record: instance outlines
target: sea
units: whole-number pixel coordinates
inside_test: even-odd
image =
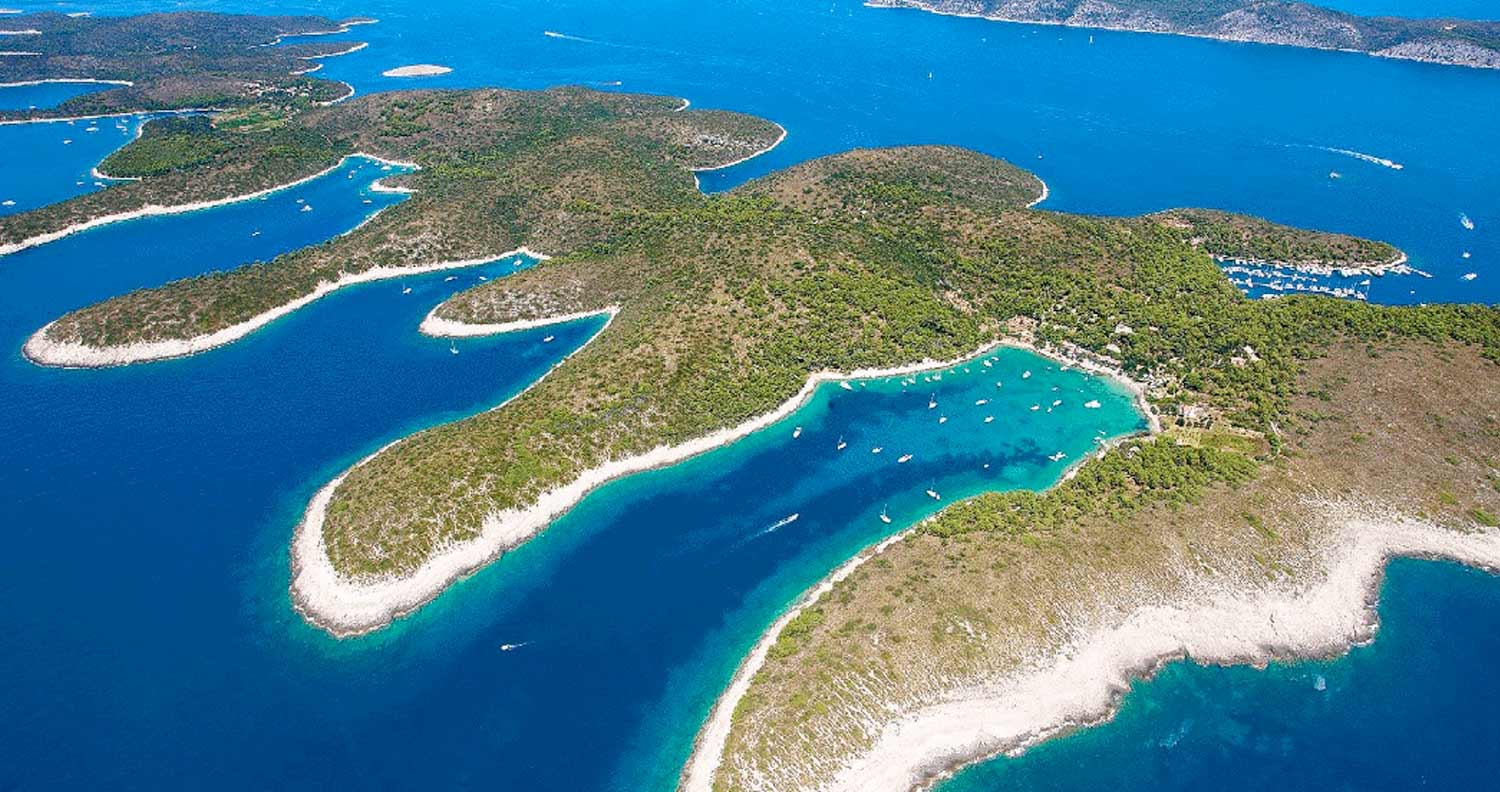
[[[343,642],[305,624],[289,605],[288,541],[309,497],[331,477],[390,440],[487,409],[519,391],[599,330],[600,320],[450,343],[416,333],[422,316],[451,293],[534,264],[526,258],[343,289],[233,345],[188,358],[97,371],[39,368],[20,357],[23,340],[57,315],[125,291],[272,257],[344,232],[401,196],[370,190],[383,165],[356,157],[324,177],[252,202],[104,227],[0,258],[0,524],[0,789],[492,788],[522,790],[670,790],[714,701],[760,633],[808,588],[852,554],[957,499],[986,490],[1047,487],[1100,441],[1140,430],[1141,419],[1120,387],[1012,348],[989,351],[940,373],[822,386],[798,413],[727,448],[604,486],[542,534],[385,631]],[[360,93],[418,87],[582,85],[671,95],[777,120],[790,134],[772,153],[700,179],[711,193],[810,158],[861,146],[944,143],[973,147],[1037,172],[1051,188],[1043,209],[1117,215],[1203,205],[1384,239],[1404,248],[1422,274],[1351,283],[1362,298],[1389,303],[1499,300],[1500,73],[1168,36],[1016,25],[811,0],[496,3],[278,0],[271,2],[7,3],[14,8],[116,14],[189,9],[379,18],[333,38],[370,41],[368,49],[324,61],[320,75],[349,82]],[[1494,719],[1500,684],[1483,664],[1500,650],[1500,582],[1488,574],[1432,562],[1396,561],[1382,592],[1383,628],[1374,643],[1337,660],[1222,669],[1177,662],[1129,692],[1115,720],[961,772],[946,789],[1072,788],[1486,788],[1500,770]],[[23,211],[106,186],[90,169],[137,132],[139,117],[0,126],[0,212]],[[1488,9],[1470,0],[1340,0],[1354,12],[1479,16]],[[82,87],[0,88],[0,107],[49,106]],[[381,78],[382,70],[422,62],[453,67],[440,78]]]

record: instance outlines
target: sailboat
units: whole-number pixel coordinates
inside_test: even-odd
[[[940,500],[940,496],[934,489],[930,488],[926,490],[926,494],[930,497],[935,500]]]
[[[935,399],[935,395],[930,396],[928,407],[928,409],[934,409],[937,405]]]
[[[408,286],[404,286],[402,290],[402,294],[411,294],[412,288]]]
[[[542,342],[545,343],[549,343],[553,341],[555,337],[551,335],[543,337]]]
[[[454,355],[459,354],[459,350],[456,347],[456,342],[450,341],[450,353]]]
[[[796,426],[792,435],[793,439],[799,438],[802,432],[802,427]]]
[[[947,422],[948,418],[944,415],[939,417],[939,424],[943,424]]]
[[[841,435],[837,443],[836,450],[842,451],[846,448],[847,444]]]
[[[898,458],[898,464],[903,464],[909,461],[913,458],[912,454],[908,453],[903,455]]]
[[[890,524],[891,520],[887,513],[888,509],[888,505],[887,507],[883,507],[882,511],[879,516],[879,518],[883,523]]]

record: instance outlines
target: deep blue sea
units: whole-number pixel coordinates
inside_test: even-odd
[[[525,790],[670,789],[706,711],[760,631],[799,593],[861,547],[940,506],[923,489],[949,500],[987,488],[1044,487],[1102,437],[1134,430],[1139,420],[1112,386],[1010,350],[926,380],[823,387],[799,414],[730,448],[607,486],[540,536],[387,631],[341,642],[305,626],[288,605],[287,541],[309,496],[344,467],[395,437],[487,408],[519,390],[598,329],[597,322],[448,344],[416,333],[419,319],[448,293],[516,269],[517,262],[345,289],[232,346],[191,358],[97,372],[38,369],[18,354],[26,335],[64,311],[131,289],[264,258],[341,233],[395,197],[367,191],[380,166],[353,160],[344,170],[261,201],[108,227],[0,259],[0,527],[9,541],[0,570],[0,789],[479,787]],[[687,96],[694,104],[762,114],[788,127],[788,141],[769,155],[702,179],[710,191],[819,155],[865,145],[956,142],[1005,157],[1040,174],[1052,188],[1048,209],[1118,214],[1203,204],[1392,240],[1434,277],[1376,278],[1369,297],[1390,302],[1499,299],[1500,73],[1169,37],[1028,27],[805,0],[511,4],[340,2],[18,4],[22,7],[118,13],[183,8],[379,17],[345,36],[372,42],[320,71],[363,92],[417,86],[580,84]],[[1308,788],[1482,787],[1493,776],[1500,683],[1480,665],[1500,649],[1500,588],[1492,577],[1446,565],[1401,562],[1387,585],[1381,638],[1342,661],[1254,670],[1173,666],[1132,694],[1115,722],[967,772],[953,788],[1214,788],[1258,781]],[[21,211],[97,187],[88,170],[134,133],[136,120],[0,126],[0,212]],[[1343,0],[1353,10],[1483,16],[1477,2],[1401,0]],[[392,66],[427,62],[454,67],[448,76],[405,81],[378,76]],[[58,101],[69,93],[0,88],[0,108]]]

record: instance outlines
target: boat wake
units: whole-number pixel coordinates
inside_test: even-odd
[[[542,32],[544,36],[557,39],[585,43],[601,43],[592,39],[563,33],[554,31],[547,30]]]
[[[1319,146],[1315,148],[1328,152],[1339,154],[1394,170],[1404,170],[1404,165],[1393,160],[1354,150],[1333,147]]]

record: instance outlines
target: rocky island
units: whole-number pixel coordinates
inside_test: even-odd
[[[1167,0],[1142,0],[1037,2],[1033,0],[866,0],[869,6],[919,9],[946,14],[981,17],[999,21],[1185,35],[1222,40],[1368,53],[1375,56],[1479,68],[1500,68],[1500,22],[1457,19],[1411,19],[1396,17],[1364,17],[1306,3],[1284,0],[1216,0],[1200,3],[1184,3]]]

